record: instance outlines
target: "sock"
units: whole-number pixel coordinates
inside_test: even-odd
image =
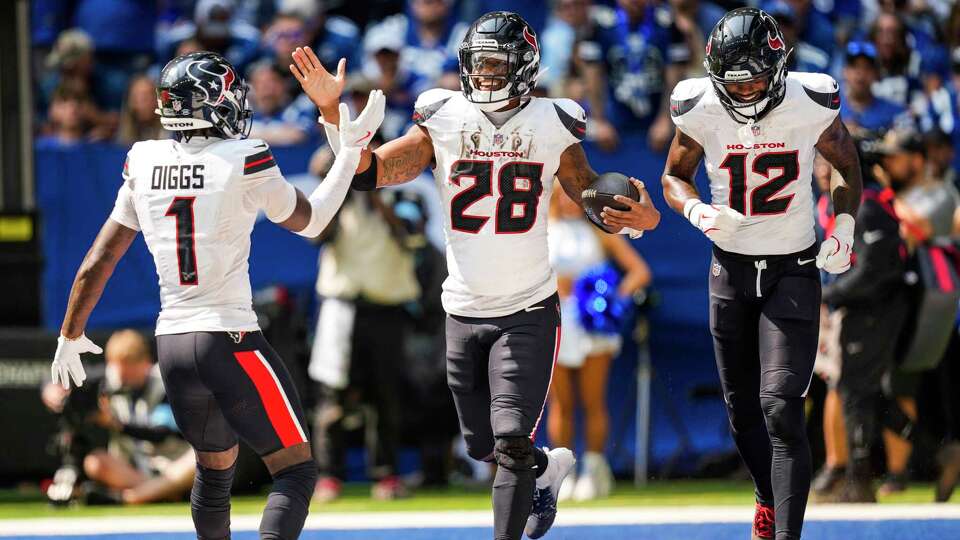
[[[233,481],[235,469],[235,464],[229,468],[221,470],[207,468],[197,463],[197,470],[190,498],[191,504],[191,512],[197,534],[198,540],[221,540],[230,538],[230,491]]]
[[[536,478],[539,479],[546,473],[549,463],[549,457],[543,449],[535,447],[533,451],[534,458],[536,465]]]
[[[259,529],[261,540],[294,540],[299,537],[309,510],[309,505],[318,476],[317,467],[313,459],[286,468],[273,475],[273,488],[268,497]]]

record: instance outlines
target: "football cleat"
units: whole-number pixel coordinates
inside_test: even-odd
[[[757,502],[755,506],[755,513],[753,522],[751,540],[761,540],[774,539],[775,535],[775,515],[774,508]]]
[[[524,531],[528,538],[535,539],[540,538],[547,533],[552,526],[556,517],[558,496],[563,481],[573,470],[576,463],[576,459],[571,451],[565,448],[557,448],[552,450],[544,449],[548,457],[547,469],[539,480],[544,480],[546,487],[535,486],[533,497],[533,505]]]

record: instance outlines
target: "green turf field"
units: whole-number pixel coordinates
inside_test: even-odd
[[[627,482],[619,484],[610,499],[585,503],[564,503],[564,507],[624,507],[714,505],[751,505],[753,501],[752,486],[745,482],[719,481],[656,481],[643,488],[636,488]],[[344,497],[332,503],[312,505],[311,511],[318,512],[483,510],[490,507],[490,492],[485,489],[470,490],[462,488],[419,490],[410,498],[394,501],[374,501],[369,496],[369,485],[351,485],[346,487]],[[28,490],[0,490],[0,519],[43,517],[79,517],[157,515],[188,515],[189,511],[184,503],[157,504],[135,507],[87,507],[76,505],[66,508],[53,508],[47,505],[39,491]],[[933,487],[928,484],[914,484],[905,492],[880,499],[882,503],[924,503],[933,501]],[[255,514],[261,512],[266,496],[238,496],[233,499],[233,513],[238,514]],[[960,494],[953,497],[953,503],[960,504]]]

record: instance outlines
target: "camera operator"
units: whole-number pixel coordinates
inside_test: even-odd
[[[142,335],[132,330],[119,330],[112,335],[106,345],[104,371],[90,371],[88,384],[68,391],[50,382],[42,389],[42,400],[51,411],[61,415],[63,430],[59,436],[65,462],[54,478],[54,483],[47,492],[52,503],[65,503],[72,499],[81,463],[83,475],[88,479],[82,490],[87,504],[138,504],[178,498],[189,492],[193,481],[195,455],[188,445],[178,436],[159,373],[154,366],[148,345]]]

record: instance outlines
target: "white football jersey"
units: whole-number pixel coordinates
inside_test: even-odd
[[[550,197],[561,154],[569,146],[580,142],[585,134],[585,114],[580,106],[568,99],[531,98],[524,107],[499,128],[458,91],[434,89],[420,95],[415,106],[414,121],[428,130],[433,142],[435,162],[434,177],[444,210],[446,252],[449,275],[443,285],[442,302],[447,313],[475,317],[495,317],[511,314],[545,299],[556,291],[556,279],[550,265],[547,235],[547,216]]]
[[[124,179],[111,218],[123,225],[141,231],[155,262],[160,287],[161,307],[156,330],[156,335],[203,331],[252,331],[260,329],[253,309],[248,269],[251,233],[260,208],[273,222],[280,222],[292,215],[296,202],[296,191],[283,178],[266,143],[258,139],[240,140],[194,138],[188,144],[169,139],[138,142],[129,150],[124,169]]]
[[[716,245],[724,251],[750,255],[768,255],[787,254],[804,250],[815,242],[814,203],[812,185],[815,148],[820,136],[839,114],[840,96],[836,82],[828,75],[816,73],[790,73],[787,77],[783,102],[752,126],[745,126],[733,120],[722,106],[708,77],[684,80],[676,86],[671,97],[671,116],[676,126],[703,146],[705,166],[710,180],[711,203],[731,207],[747,216],[734,238]]]

